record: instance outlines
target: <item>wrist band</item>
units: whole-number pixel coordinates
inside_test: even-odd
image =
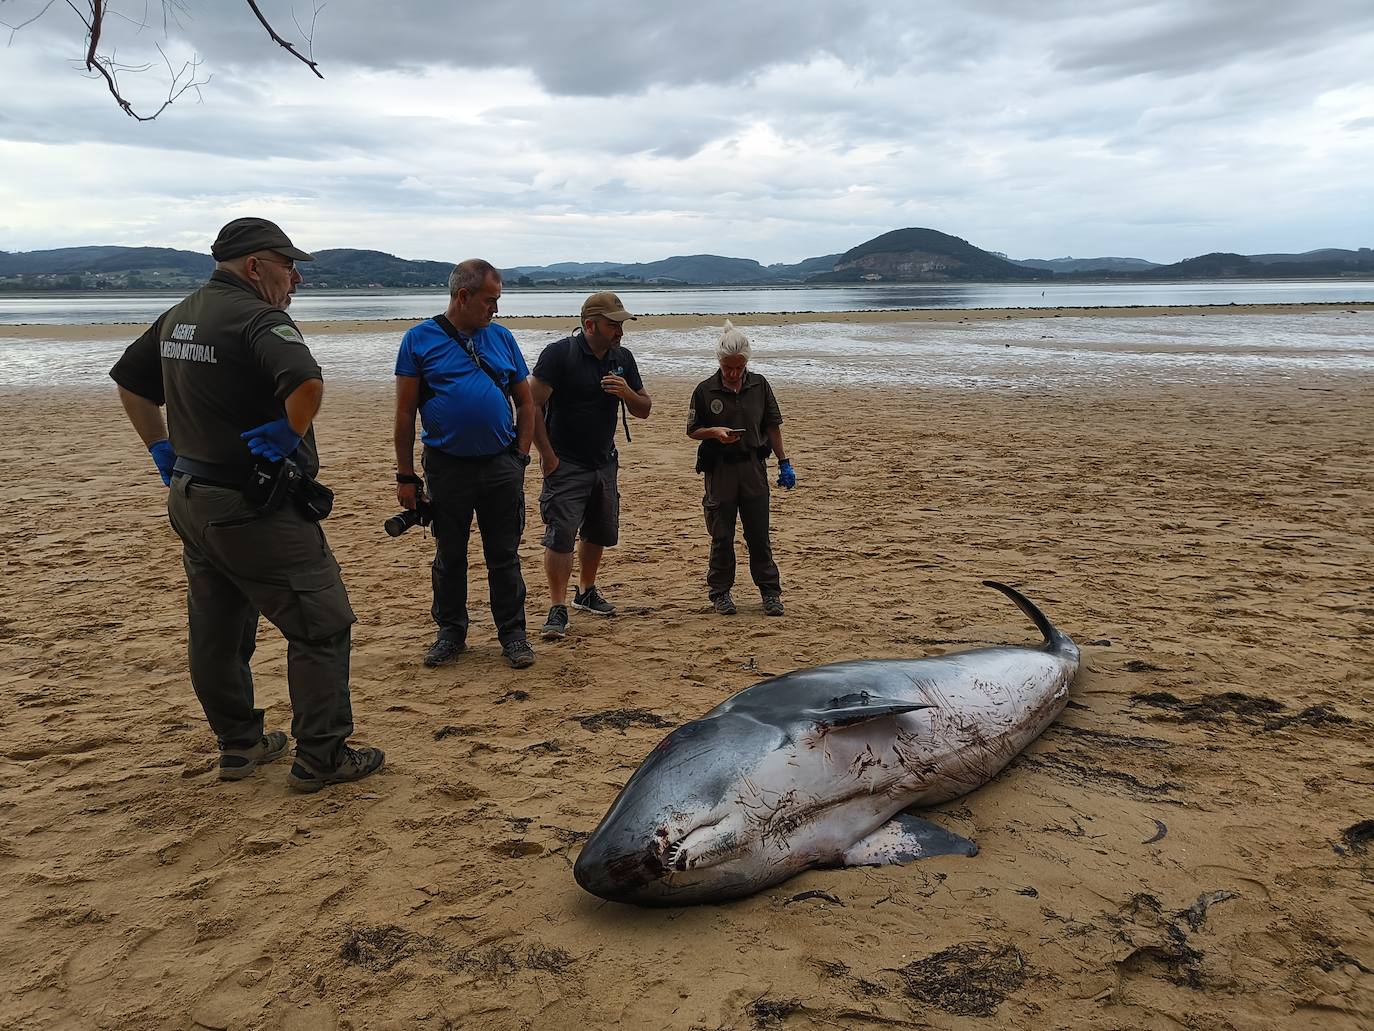
[[[399,484],[423,486],[424,482],[422,478],[414,474],[396,473],[396,482]]]

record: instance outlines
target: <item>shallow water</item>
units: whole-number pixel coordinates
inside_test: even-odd
[[[629,309],[637,314],[714,314],[776,312],[820,312],[930,308],[945,309],[1220,305],[1231,304],[1374,301],[1374,280],[1233,281],[1170,283],[1088,283],[876,285],[846,287],[780,288],[625,289],[618,291]],[[150,323],[180,297],[166,293],[0,294],[0,325],[37,324]],[[448,299],[442,291],[313,291],[303,288],[292,302],[291,313],[300,321],[392,319],[422,319],[443,310]],[[576,315],[586,291],[534,291],[508,287],[500,302],[503,315]]]
[[[869,384],[898,386],[1032,388],[1136,382],[1192,384],[1277,375],[1315,380],[1324,376],[1374,372],[1374,312],[1358,311],[1286,315],[1200,315],[1094,318],[1017,319],[960,323],[813,324],[750,327],[754,353],[751,368],[780,380],[819,385]],[[108,386],[108,371],[126,345],[125,340],[0,340],[0,386]],[[401,330],[383,332],[310,335],[309,343],[330,382],[388,382],[392,376]],[[705,377],[714,367],[715,329],[632,331],[625,337],[651,389],[654,377]],[[531,368],[543,346],[566,333],[565,329],[519,332],[518,339]]]

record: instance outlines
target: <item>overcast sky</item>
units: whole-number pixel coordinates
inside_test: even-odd
[[[81,68],[84,27],[61,1],[12,36],[0,60],[0,251],[90,244],[167,245],[206,252],[219,224],[247,213],[275,218],[303,248],[361,247],[444,261],[480,254],[503,266],[598,260],[635,261],[706,252],[779,263],[840,251],[895,227],[931,227],[1016,258],[1119,255],[1169,262],[1215,250],[1255,253],[1374,245],[1374,0],[1039,0],[823,2],[819,0],[696,0],[687,4],[538,0],[480,5],[439,0],[329,0],[314,20],[313,49],[323,80],[270,41],[246,5],[232,0],[180,0],[181,16],[164,26],[159,0],[113,0],[112,11],[152,19],[148,28],[112,17],[105,46],[124,64],[158,63],[120,81],[135,105],[155,109],[167,92],[158,46],[176,66],[196,55],[209,82],[149,123],[133,122]],[[309,0],[262,0],[280,34],[301,41],[315,9]],[[45,0],[0,0],[0,21],[17,25],[44,9]]]

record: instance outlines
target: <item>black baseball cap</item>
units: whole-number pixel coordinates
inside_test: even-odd
[[[314,256],[295,247],[287,236],[274,222],[260,218],[246,217],[231,221],[221,229],[211,249],[212,257],[217,261],[224,261],[265,250],[273,251],[297,261],[314,261]]]

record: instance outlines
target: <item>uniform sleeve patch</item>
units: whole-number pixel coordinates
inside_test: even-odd
[[[271,332],[283,340],[292,343],[304,343],[303,337],[294,326],[282,324],[271,327]]]

